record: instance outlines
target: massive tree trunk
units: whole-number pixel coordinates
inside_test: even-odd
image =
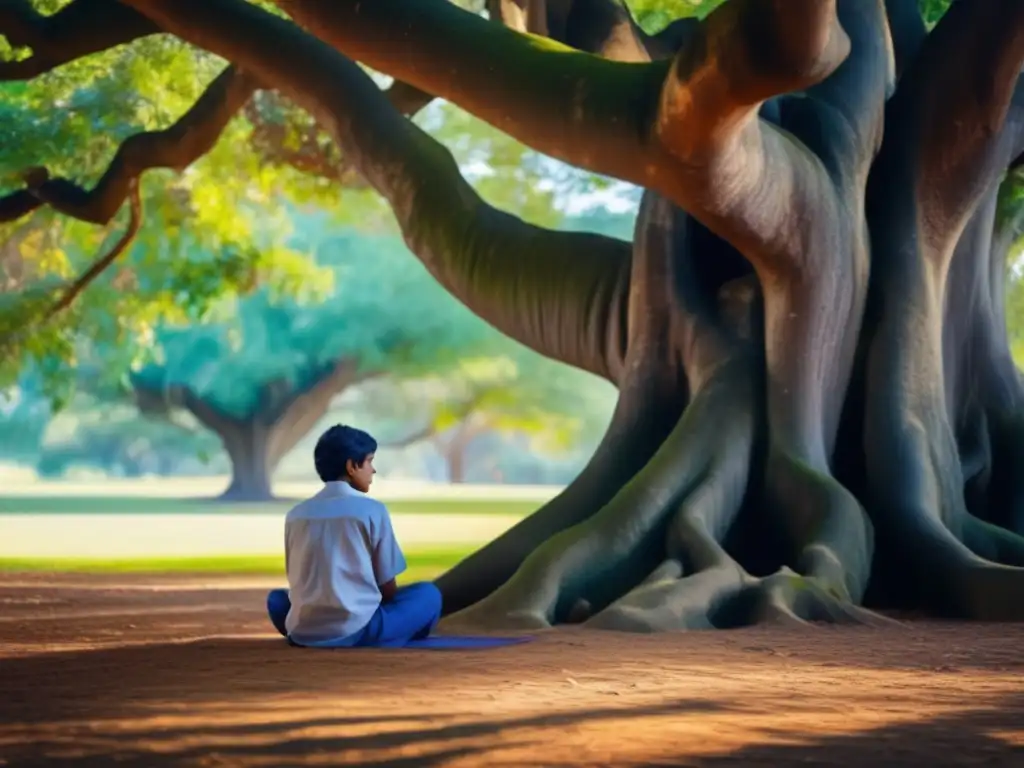
[[[248,415],[240,417],[226,412],[185,385],[160,386],[144,376],[132,377],[140,410],[154,412],[164,411],[169,407],[179,407],[188,411],[204,426],[218,436],[231,463],[232,473],[230,484],[220,498],[226,501],[259,502],[273,499],[272,476],[279,463],[327,412],[334,397],[359,380],[355,363],[348,360],[322,366],[303,387],[295,388],[285,381],[271,382],[263,385],[257,407]]]
[[[1024,96],[1017,84],[1024,58],[1024,4],[1016,0],[958,0],[929,34],[912,0],[730,0],[701,23],[683,22],[652,38],[637,28],[620,0],[494,0],[495,24],[440,0],[277,0],[295,24],[239,0],[123,0],[157,27],[223,56],[248,76],[279,90],[313,113],[368,182],[389,200],[410,248],[450,292],[493,325],[541,353],[608,378],[621,394],[607,434],[587,468],[561,495],[439,579],[450,624],[537,628],[562,623],[635,630],[719,627],[766,621],[884,621],[867,607],[901,606],[974,619],[1024,620],[1024,391],[1007,349],[1002,291],[1008,233],[994,236],[998,185],[1024,149]],[[461,177],[450,155],[396,111],[354,60],[453,102],[551,157],[642,186],[646,191],[633,242],[539,229],[490,208]]]

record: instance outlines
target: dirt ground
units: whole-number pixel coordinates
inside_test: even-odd
[[[1024,626],[915,623],[900,629],[753,630],[649,636],[575,630],[550,632],[523,646],[488,651],[315,651],[290,648],[269,630],[261,610],[266,584],[242,581],[0,575],[0,765],[277,766],[285,765],[498,766],[686,765],[693,766],[1024,766]]]

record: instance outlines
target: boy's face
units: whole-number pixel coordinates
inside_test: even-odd
[[[356,465],[351,459],[347,463],[347,478],[351,486],[355,489],[361,492],[366,493],[369,489],[376,471],[373,464],[375,454],[369,454],[361,465]]]

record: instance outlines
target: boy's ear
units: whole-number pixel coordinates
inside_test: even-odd
[[[345,465],[345,476],[347,477],[352,475],[357,468],[354,461],[351,459],[347,459]]]

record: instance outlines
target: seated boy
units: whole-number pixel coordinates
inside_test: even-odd
[[[396,540],[386,506],[366,496],[376,470],[373,465],[377,443],[367,432],[338,424],[324,432],[314,450],[315,468],[326,486],[316,495],[288,512],[285,525],[285,553],[289,590],[273,590],[268,596],[268,609],[273,625],[295,645],[315,647],[401,646],[410,640],[427,637],[441,615],[441,594],[432,583],[418,583],[398,588],[395,578],[407,568],[404,556]]]

